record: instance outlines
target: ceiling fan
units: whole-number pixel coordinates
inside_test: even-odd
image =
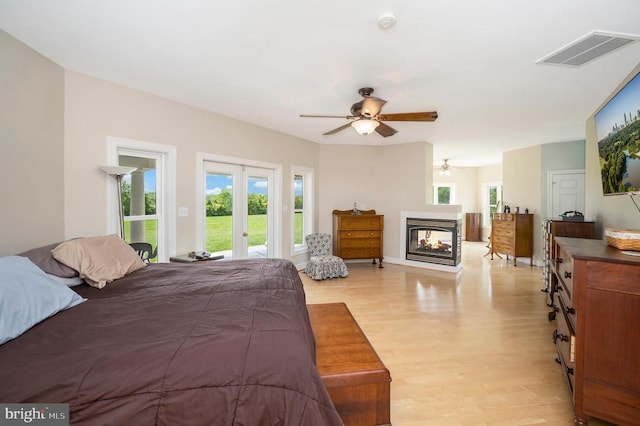
[[[342,116],[320,115],[307,115],[301,114],[300,117],[337,118],[344,118],[352,121],[348,123],[325,133],[322,135],[331,135],[343,130],[351,126],[361,135],[367,135],[375,131],[384,137],[389,137],[397,133],[398,131],[384,123],[386,121],[400,121],[431,122],[437,120],[438,116],[437,111],[387,114],[380,113],[382,108],[387,102],[384,100],[371,96],[375,89],[368,87],[358,89],[358,93],[364,98],[360,101],[355,103],[351,106],[351,115]]]

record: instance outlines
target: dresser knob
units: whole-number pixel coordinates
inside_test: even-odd
[[[575,314],[575,309],[570,307],[570,308],[567,309],[567,313],[573,315]]]
[[[568,271],[565,271],[564,276],[567,279],[571,279],[572,275],[572,273]]]
[[[556,261],[556,263],[560,264],[563,263],[563,259],[561,258],[557,258]]]
[[[567,367],[566,370],[567,374],[572,375],[574,374],[574,369],[570,367]]]

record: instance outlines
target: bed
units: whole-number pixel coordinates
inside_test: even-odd
[[[0,402],[28,402],[69,403],[71,424],[212,425],[342,425],[315,365],[315,343],[309,320],[302,283],[293,263],[280,259],[195,262],[191,264],[168,263],[148,265],[98,288],[84,284],[71,288],[86,301],[51,316],[0,347]]]

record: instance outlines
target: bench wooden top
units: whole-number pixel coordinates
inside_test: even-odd
[[[312,327],[316,341],[316,364],[324,383],[327,387],[360,384],[387,382],[391,381],[390,374],[344,303],[331,303],[329,304],[313,304],[307,305]]]

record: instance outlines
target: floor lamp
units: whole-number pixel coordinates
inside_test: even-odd
[[[115,166],[100,166],[98,167],[107,174],[111,176],[115,176],[117,185],[117,198],[118,212],[120,231],[120,237],[125,241],[124,222],[124,218],[122,198],[121,187],[122,177],[127,174],[131,173],[137,169],[137,167]]]

